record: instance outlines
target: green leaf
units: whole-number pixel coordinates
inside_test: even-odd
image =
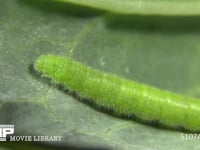
[[[15,135],[63,135],[62,142],[47,142],[47,144],[60,146],[93,147],[103,147],[116,149],[145,150],[149,150],[157,149],[161,150],[176,149],[189,149],[198,150],[200,145],[198,140],[182,140],[181,136],[183,132],[158,128],[132,120],[128,120],[123,118],[118,118],[103,112],[80,101],[59,89],[55,85],[48,82],[34,73],[31,66],[37,57],[43,54],[52,54],[70,57],[82,63],[99,70],[112,73],[128,79],[137,81],[163,89],[189,96],[200,98],[200,47],[199,43],[200,37],[200,24],[199,17],[157,16],[116,15],[77,6],[55,2],[49,2],[37,0],[30,1],[24,0],[0,0],[0,114],[0,124],[15,124]]]
[[[199,15],[200,13],[200,0],[188,0],[190,1],[184,0],[55,0],[58,1],[67,2],[79,5],[81,5],[95,8],[105,10],[112,12],[123,14],[137,14],[156,15]]]

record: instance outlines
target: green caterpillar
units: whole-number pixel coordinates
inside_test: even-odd
[[[138,118],[144,121],[153,120],[159,121],[160,124],[169,127],[182,127],[187,130],[194,132],[200,131],[200,100],[198,99],[186,97],[179,95],[166,91],[161,90],[149,86],[124,79],[117,76],[101,72],[83,65],[71,59],[65,57],[49,55],[41,55],[36,61],[34,65],[34,69],[39,72],[40,72],[45,76],[52,79],[54,82],[62,84],[70,90],[72,90],[82,97],[91,99],[95,104],[106,107],[112,108],[114,112],[118,115],[129,114],[134,114]]]

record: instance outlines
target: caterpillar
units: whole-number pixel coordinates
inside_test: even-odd
[[[129,114],[134,114],[138,118],[144,121],[153,120],[159,121],[159,124],[163,125],[167,127],[181,127],[189,131],[196,132],[200,132],[200,100],[195,98],[182,96],[168,91],[160,90],[160,89],[143,84],[134,81],[130,81],[122,78],[118,76],[102,72],[91,68],[69,58],[60,56],[50,55],[42,55],[36,59],[34,65],[34,69],[38,72],[42,73],[46,77],[52,79],[55,83],[62,84],[70,90],[74,91],[82,97],[88,98],[92,100],[95,104],[102,106],[108,107],[113,109],[114,113],[118,115]]]

